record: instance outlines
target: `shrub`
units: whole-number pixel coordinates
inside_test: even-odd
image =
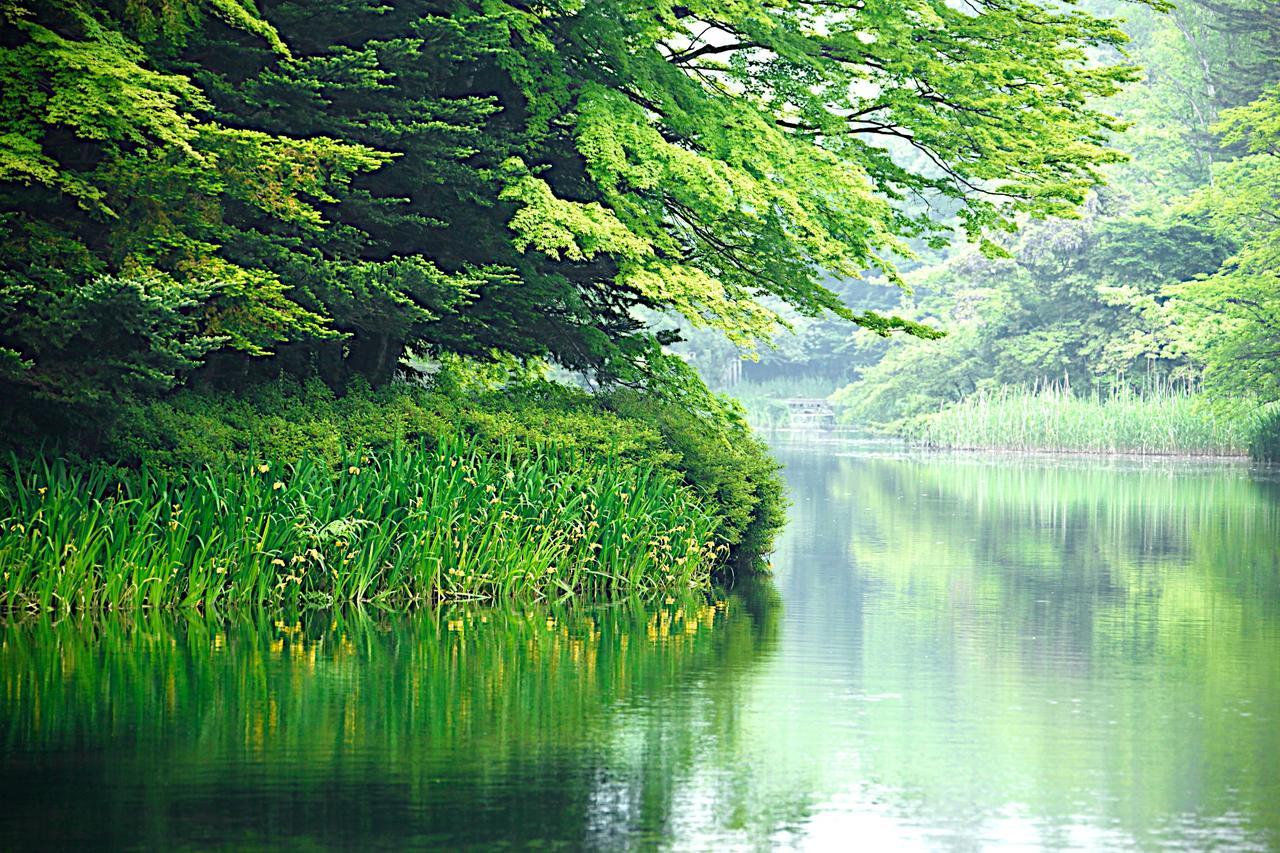
[[[240,395],[182,391],[163,400],[123,408],[108,428],[67,437],[42,455],[71,458],[66,467],[16,462],[7,497],[0,495],[0,517],[29,529],[31,520],[14,506],[30,507],[39,469],[58,482],[84,479],[87,491],[64,490],[62,506],[81,528],[66,536],[67,543],[107,535],[111,543],[77,569],[87,584],[106,583],[109,562],[122,560],[133,580],[114,582],[144,600],[138,583],[159,587],[145,554],[154,552],[182,577],[200,578],[198,566],[182,567],[182,559],[208,560],[179,543],[138,537],[125,560],[113,548],[124,546],[130,530],[159,530],[157,519],[111,507],[108,533],[93,530],[89,521],[108,497],[104,483],[135,489],[149,512],[187,500],[165,495],[194,495],[204,508],[223,504],[222,514],[254,516],[268,507],[240,501],[243,477],[261,465],[308,473],[295,479],[309,501],[329,492],[324,475],[366,465],[352,460],[381,460],[372,469],[420,479],[434,476],[430,461],[413,459],[443,442],[465,446],[479,466],[506,465],[508,470],[569,471],[580,477],[644,483],[666,502],[666,533],[630,531],[625,539],[600,544],[612,550],[598,558],[648,565],[641,575],[668,564],[627,551],[653,551],[648,543],[698,528],[705,514],[707,542],[698,541],[700,568],[758,568],[784,518],[784,497],[777,466],[732,408],[697,412],[683,404],[630,391],[594,395],[562,384],[528,378],[504,387],[458,386],[453,377],[431,384],[403,381],[378,389],[357,386],[338,397],[321,382],[261,384]],[[360,581],[343,581],[343,593],[321,588],[298,591],[342,600],[372,594],[399,601],[425,599],[424,587],[389,584],[372,563],[360,563]],[[569,584],[574,591],[608,592],[667,589],[668,583],[618,569],[627,583]],[[43,553],[43,571],[67,579],[56,554],[24,550],[10,541],[0,557],[12,567]],[[225,569],[240,559],[266,573],[258,551],[218,553]],[[297,515],[318,531],[349,518],[308,511]],[[400,533],[380,525],[381,559],[399,547]],[[188,603],[203,584],[189,581],[181,594],[169,592],[166,603]],[[617,502],[599,507],[598,524],[613,524]],[[376,494],[395,492],[407,486],[388,474]],[[499,524],[495,536],[529,537],[530,533]],[[515,584],[527,594],[550,594],[540,584]],[[490,552],[496,561],[519,565],[518,557]],[[449,513],[449,504],[435,505],[427,503],[433,512]],[[214,598],[242,600],[240,594],[217,593]],[[61,599],[36,596],[40,607]],[[65,596],[67,587],[59,580],[56,596]],[[119,588],[104,600],[120,600]],[[473,476],[472,491],[485,486]]]
[[[623,392],[606,397],[606,404],[628,419],[652,424],[661,434],[666,446],[677,458],[675,466],[689,483],[707,496],[722,516],[718,535],[734,549],[737,565],[743,568],[770,551],[777,533],[784,524],[786,501],[783,483],[779,475],[780,466],[770,455],[766,446],[752,435],[739,413],[731,411],[702,418],[694,417],[680,405],[629,392]]]
[[[332,465],[364,452],[379,452],[399,442],[411,443],[456,433],[476,439],[480,448],[505,448],[518,456],[546,447],[587,460],[609,456],[629,463],[677,473],[704,498],[721,520],[717,534],[740,557],[756,557],[768,551],[785,518],[785,500],[777,463],[733,411],[695,413],[681,404],[628,390],[596,395],[550,381],[527,381],[496,389],[448,388],[401,382],[377,390],[358,386],[338,398],[320,381],[303,384],[285,382],[259,387],[239,397],[184,392],[166,400],[129,408],[101,438],[96,456],[119,465],[174,472],[252,457],[290,463],[308,457]]]

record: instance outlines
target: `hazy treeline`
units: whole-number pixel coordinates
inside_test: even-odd
[[[1187,1],[1168,11],[1114,2],[1085,4],[1095,12],[1120,16],[1130,41],[1122,49],[1141,70],[1140,79],[1098,105],[1114,111],[1128,126],[1112,138],[1128,159],[1106,167],[1108,184],[1094,192],[1077,217],[1027,223],[1019,235],[998,240],[999,248],[921,249],[907,278],[913,292],[898,298],[894,290],[846,283],[845,292],[948,332],[939,340],[900,339],[887,342],[825,322],[799,321],[796,336],[741,370],[748,383],[802,376],[836,390],[855,424],[902,422],[978,393],[1004,386],[1069,388],[1078,393],[1193,394],[1203,392],[1236,415],[1258,412],[1280,399],[1280,355],[1273,343],[1280,315],[1274,284],[1280,261],[1280,170],[1276,124],[1280,109],[1280,6],[1269,0]],[[718,378],[713,359],[703,358],[710,379]]]

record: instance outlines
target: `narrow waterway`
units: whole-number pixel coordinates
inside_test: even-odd
[[[458,610],[403,616],[351,612],[205,619],[162,617],[10,622],[0,632],[0,849],[478,848],[871,849],[1274,849],[1280,847],[1280,482],[1240,464],[917,455],[827,445],[780,447],[794,503],[770,584],[743,586],[721,600],[595,610]]]

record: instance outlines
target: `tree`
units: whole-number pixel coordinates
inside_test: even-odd
[[[1119,124],[1094,105],[1134,76],[1134,69],[1091,58],[1125,41],[1114,22],[1073,9],[1020,0],[973,0],[960,8],[939,0],[826,0],[772,5],[715,0],[699,3],[428,1],[382,5],[367,1],[266,0],[260,19],[232,0],[167,4],[58,0],[35,12],[4,6],[12,32],[5,74],[3,206],[14,217],[0,317],[9,380],[41,391],[81,382],[80,397],[109,396],[119,385],[81,356],[104,328],[75,332],[75,305],[112,282],[127,281],[152,306],[129,325],[112,376],[153,358],[152,386],[159,388],[199,363],[212,381],[243,381],[259,367],[320,372],[337,385],[353,374],[386,381],[405,350],[545,356],[609,382],[650,383],[674,376],[659,347],[673,338],[643,327],[635,308],[672,312],[749,348],[781,326],[775,299],[802,316],[836,315],[877,332],[930,333],[907,319],[851,309],[822,281],[877,272],[895,282],[910,239],[938,246],[950,235],[930,207],[943,204],[989,252],[1021,216],[1069,215],[1117,154],[1106,143]],[[77,113],[59,105],[78,97],[93,108]],[[61,341],[52,350],[40,341],[56,328]]]
[[[294,139],[208,121],[206,97],[187,77],[158,71],[132,33],[180,30],[200,16],[194,4],[166,5],[172,17],[136,16],[76,0],[53,0],[29,8],[19,3],[0,3],[4,50],[0,55],[0,215],[4,226],[0,272],[0,394],[58,404],[104,404],[121,394],[163,391],[216,347],[261,355],[283,340],[327,335],[322,318],[288,297],[289,285],[268,268],[234,262],[221,249],[233,228],[227,221],[234,209],[249,210],[280,228],[319,229],[324,222],[314,204],[360,171],[375,168],[387,158],[364,147],[326,138]],[[230,0],[221,0],[212,7],[277,50],[284,48],[272,29]],[[150,9],[126,3],[125,10]]]
[[[818,281],[823,273],[855,278],[871,267],[895,276],[891,255],[904,252],[903,239],[943,227],[899,203],[909,194],[933,194],[959,201],[959,216],[973,239],[1010,225],[1015,215],[1068,213],[1098,178],[1098,166],[1116,156],[1102,141],[1116,124],[1085,102],[1090,96],[1109,95],[1133,75],[1128,67],[1089,65],[1085,49],[1120,44],[1124,37],[1112,24],[1077,12],[1058,13],[1026,2],[975,3],[960,11],[935,2],[823,2],[779,6],[712,1],[698,4],[489,4],[485,20],[498,51],[511,42],[538,47],[514,53],[512,71],[538,128],[567,157],[511,160],[504,171],[504,196],[518,205],[511,223],[519,246],[566,257],[612,254],[617,260],[616,284],[725,330],[745,343],[770,333],[776,317],[756,297],[773,294],[807,315],[830,311],[882,331],[902,324],[872,315],[855,315]],[[913,172],[895,160],[886,142],[923,154],[928,167]],[[586,184],[581,201],[564,190]]]
[[[1280,401],[1280,86],[1273,86],[1251,104],[1224,111],[1217,126],[1223,145],[1243,150],[1243,155],[1220,165],[1215,172],[1216,181],[1193,198],[1193,205],[1207,215],[1215,230],[1238,244],[1238,249],[1212,274],[1172,289],[1190,333],[1206,363],[1206,388],[1220,400],[1237,409]]]
[[[904,341],[839,394],[854,419],[865,422],[891,421],[935,410],[941,405],[956,402],[979,388],[1004,385],[1029,386],[1056,381],[1082,391],[1101,387],[1140,390],[1152,380],[1198,380],[1202,364],[1195,360],[1167,302],[1166,288],[1187,276],[1214,271],[1233,250],[1229,237],[1214,232],[1203,216],[1180,210],[1162,216],[1129,213],[1103,192],[1080,220],[1040,222],[1026,228],[1007,258],[988,259],[972,252],[951,257],[912,280],[922,297],[917,318],[941,317],[950,334],[938,342]]]
[[[1229,155],[1218,144],[1212,128],[1221,110],[1253,101],[1274,79],[1274,69],[1280,61],[1280,7],[1275,0],[1189,0],[1166,12],[1125,6],[1123,0],[1103,0],[1097,5],[1107,13],[1126,14],[1125,30],[1132,38],[1130,53],[1143,67],[1141,84],[1128,87],[1106,105],[1131,126],[1118,143],[1131,159],[1110,169],[1108,182],[1133,196],[1137,205],[1164,206],[1172,196],[1183,196],[1212,181],[1211,164]]]

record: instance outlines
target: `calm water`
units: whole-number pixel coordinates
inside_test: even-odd
[[[97,847],[154,849],[487,847],[729,849],[774,846],[879,849],[1280,849],[1280,485],[1241,466],[896,456],[782,448],[795,503],[771,584],[738,591],[722,600],[584,612],[459,610],[411,617],[321,613],[298,619],[39,621],[0,629],[0,848]]]

